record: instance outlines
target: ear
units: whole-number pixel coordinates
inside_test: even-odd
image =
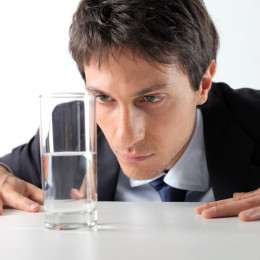
[[[212,82],[212,79],[214,75],[216,67],[215,60],[211,60],[210,64],[207,69],[202,78],[199,88],[197,96],[197,105],[201,105],[205,103],[206,102],[208,98],[208,94],[210,90]]]

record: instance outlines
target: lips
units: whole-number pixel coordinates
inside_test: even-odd
[[[144,155],[137,156],[129,155],[121,153],[118,153],[121,159],[127,162],[142,162],[148,159],[149,159],[154,156],[154,154]]]

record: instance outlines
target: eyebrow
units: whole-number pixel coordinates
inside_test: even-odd
[[[165,84],[159,84],[161,85],[157,85],[151,86],[136,92],[136,93],[133,94],[133,96],[139,96],[163,89],[173,87],[173,85]],[[86,89],[91,92],[93,92],[97,94],[103,95],[110,96],[109,94],[95,87],[91,86],[86,86]]]
[[[161,90],[166,88],[170,88],[172,86],[168,84],[161,84],[159,85],[155,85],[141,90],[135,93],[134,96],[138,96],[150,93],[156,91]]]
[[[109,94],[105,92],[100,90],[97,88],[90,86],[86,86],[86,90],[88,91],[96,94],[109,96]]]

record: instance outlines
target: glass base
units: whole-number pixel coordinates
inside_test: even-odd
[[[95,230],[97,227],[97,210],[92,210],[94,211],[82,212],[74,212],[52,213],[45,213],[45,227],[49,229],[56,230],[69,230],[84,229],[88,229]]]

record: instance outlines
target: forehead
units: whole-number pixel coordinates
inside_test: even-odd
[[[112,86],[114,89],[133,92],[155,85],[170,84],[176,85],[179,81],[188,80],[187,76],[176,64],[165,65],[157,63],[153,63],[146,61],[143,57],[135,55],[134,57],[130,51],[126,50],[109,55],[107,59],[99,63],[94,59],[91,60],[88,65],[84,65],[84,69],[86,78],[86,86],[94,87],[104,91]]]

